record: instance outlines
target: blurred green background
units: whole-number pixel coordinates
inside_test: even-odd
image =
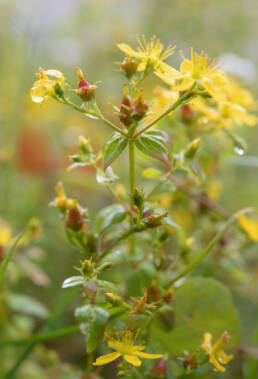
[[[210,56],[223,62],[224,68],[245,83],[257,97],[258,91],[258,51],[257,47],[258,25],[258,0],[55,0],[0,0],[0,195],[0,217],[9,223],[16,233],[22,230],[30,218],[36,217],[43,221],[43,235],[37,246],[46,253],[39,265],[50,279],[46,286],[39,287],[24,275],[17,283],[17,289],[26,294],[33,295],[51,310],[61,295],[61,284],[64,278],[74,274],[74,267],[78,261],[78,254],[70,248],[56,210],[47,206],[54,197],[54,186],[59,179],[63,181],[69,195],[76,195],[91,212],[92,217],[101,207],[110,203],[112,199],[106,191],[96,187],[94,176],[90,172],[78,171],[67,174],[67,156],[73,152],[79,135],[89,136],[96,149],[101,148],[110,131],[97,122],[87,119],[71,110],[50,100],[41,107],[31,102],[29,92],[39,67],[57,69],[63,72],[75,88],[77,81],[74,68],[80,66],[91,83],[100,81],[97,97],[104,113],[111,119],[116,119],[110,103],[118,104],[122,91],[123,78],[114,62],[121,60],[122,56],[116,47],[116,43],[125,42],[135,47],[135,35],[158,36],[165,45],[174,44],[187,55],[191,46],[199,52],[203,50]],[[258,152],[257,148],[258,128],[246,128],[240,129],[240,133],[246,140],[249,146],[244,156],[236,156],[233,151],[224,157],[218,177],[223,182],[224,190],[220,203],[231,212],[248,205],[258,206]],[[258,293],[256,288],[258,272],[249,298],[244,298],[242,306],[246,324],[250,313],[253,318],[256,312],[254,303]],[[83,340],[72,352],[57,342],[59,351],[65,360],[74,362],[81,357]],[[180,53],[167,60],[176,65],[180,62]],[[149,87],[158,82],[154,78]]]

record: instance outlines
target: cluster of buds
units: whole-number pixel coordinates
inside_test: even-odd
[[[84,221],[87,216],[87,210],[83,209],[78,203],[77,198],[67,198],[62,182],[58,182],[56,186],[57,197],[54,200],[50,205],[55,205],[66,218],[66,227],[76,231],[81,230],[85,225]]]
[[[138,64],[134,58],[127,55],[126,55],[120,66],[125,75],[128,79],[130,79],[134,76],[137,71],[138,67]]]
[[[162,213],[157,215],[157,214],[150,215],[147,219],[147,226],[150,228],[155,228],[162,225],[162,219],[168,216],[168,212],[167,211]]]
[[[198,367],[198,359],[197,361],[198,356],[198,352],[196,352],[192,354],[187,354],[184,358],[183,363],[186,370],[186,371],[190,371]]]
[[[88,102],[94,99],[95,98],[96,86],[94,85],[92,85],[85,80],[83,73],[80,68],[77,68],[76,71],[79,78],[79,80],[77,92],[78,96],[80,97],[83,102]]]
[[[119,112],[119,117],[121,122],[127,127],[131,125],[134,121],[137,122],[144,118],[148,109],[148,105],[147,102],[143,99],[143,95],[141,90],[138,95],[134,101],[133,102],[129,94],[129,90],[127,85],[124,85],[124,93],[121,102],[121,104]]]
[[[136,314],[140,314],[153,311],[156,307],[159,307],[164,304],[168,304],[172,302],[175,298],[175,291],[173,287],[168,290],[164,292],[164,289],[161,293],[160,291],[157,284],[155,280],[154,280],[152,284],[148,287],[144,295],[139,299],[132,297],[131,296],[131,300],[133,300],[135,304],[129,315]]]

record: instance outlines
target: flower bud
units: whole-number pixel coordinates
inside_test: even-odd
[[[83,102],[87,102],[95,98],[96,86],[89,84],[84,78],[82,71],[78,68],[76,69],[79,79],[77,94],[79,95]]]
[[[122,71],[123,71],[128,79],[132,79],[130,78],[137,72],[138,64],[135,59],[127,55],[126,55],[122,63],[121,62],[121,67]]]
[[[133,116],[134,120],[139,121],[144,117],[148,109],[148,105],[146,101],[143,100],[142,96],[142,92],[141,90],[138,96],[134,102],[132,108],[132,118]]]
[[[70,208],[68,211],[67,217],[66,224],[67,227],[72,229],[76,231],[80,230],[83,227],[84,223],[83,215],[81,211],[78,206],[77,206]]]
[[[83,274],[86,275],[91,274],[93,271],[93,265],[91,260],[89,259],[87,259],[82,262],[82,267],[81,269]]]
[[[111,292],[107,292],[106,294],[105,292],[105,296],[108,302],[110,302],[112,305],[117,306],[122,304],[122,302],[121,298],[117,295]]]
[[[121,101],[120,111],[120,115],[119,116],[120,120],[124,125],[128,126],[132,123],[131,108],[131,102],[130,100],[128,86],[126,85],[124,85],[124,94]]]
[[[185,367],[187,371],[189,371],[198,367],[197,358],[197,354],[195,353],[193,354],[189,354],[186,356],[185,357],[183,361],[184,367]]]
[[[133,201],[136,206],[140,211],[143,210],[144,204],[144,195],[142,191],[140,189],[136,188],[134,190],[133,197]]]
[[[181,107],[181,116],[182,120],[186,123],[190,123],[195,118],[196,114],[195,112],[189,104],[188,104]]]
[[[194,140],[189,144],[188,145],[184,153],[184,157],[191,160],[193,159],[200,146],[201,140],[200,138],[197,138]]]
[[[165,212],[159,215],[152,215],[148,217],[147,222],[148,227],[152,228],[157,227],[161,225],[162,225],[162,221],[161,221],[163,218],[168,216],[168,212]]]
[[[80,136],[79,139],[79,147],[82,153],[87,155],[92,153],[92,147],[88,139],[87,140],[84,136]]]
[[[146,207],[146,209],[145,207],[142,214],[142,218],[146,218],[150,216],[152,212],[151,209]]]

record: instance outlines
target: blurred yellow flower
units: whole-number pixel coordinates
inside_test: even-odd
[[[215,180],[210,182],[209,182],[206,187],[206,193],[208,196],[212,201],[216,201],[219,200],[221,194],[223,189],[223,185],[221,181]]]
[[[253,241],[258,241],[258,221],[252,220],[248,218],[244,215],[241,215],[238,219],[239,223],[241,227]]]
[[[40,103],[41,103],[48,97],[55,96],[58,88],[61,89],[64,84],[65,80],[65,79],[63,75],[60,71],[51,69],[46,71],[42,69],[40,69],[39,73],[36,74],[38,78],[38,80],[34,83],[32,88],[31,89],[30,94],[33,102]],[[48,75],[55,78],[57,79],[49,79]]]
[[[214,365],[216,370],[223,372],[226,370],[221,364],[226,364],[232,360],[233,359],[233,355],[226,355],[223,349],[225,345],[228,341],[230,337],[229,336],[227,332],[224,332],[218,340],[212,346],[212,337],[211,333],[204,333],[204,341],[201,347],[208,353],[209,357],[209,362],[213,364]]]
[[[226,76],[221,69],[214,65],[212,61],[203,53],[197,55],[191,47],[191,58],[190,60],[183,57],[183,61],[180,67],[180,72],[169,66],[164,74],[159,72],[156,73],[163,81],[172,86],[175,91],[185,91],[189,89],[196,83],[200,84],[211,96],[218,96],[220,93],[222,88],[226,85],[227,81]]]
[[[122,356],[127,362],[135,366],[141,366],[141,361],[138,357],[149,359],[156,359],[164,356],[161,354],[148,354],[141,351],[145,349],[145,345],[133,345],[137,337],[138,333],[134,334],[131,330],[125,330],[124,331],[115,333],[113,338],[112,336],[108,341],[108,346],[118,351],[110,353],[97,358],[93,365],[96,366],[103,365],[111,362]]]
[[[176,46],[168,46],[164,51],[164,45],[154,35],[148,43],[144,35],[143,35],[141,40],[139,36],[137,36],[138,45],[137,50],[132,49],[128,44],[122,43],[117,45],[119,49],[129,56],[134,57],[140,61],[138,68],[139,71],[145,71],[143,70],[149,71],[153,69],[157,70],[162,72],[168,69],[169,66],[165,63],[163,61],[167,58],[174,53]]]
[[[155,90],[154,95],[154,99],[150,107],[149,111],[145,120],[146,125],[147,124],[158,117],[160,115],[173,103],[178,99],[178,92],[171,90],[166,89],[162,87],[158,86]],[[172,113],[171,111],[170,116]]]
[[[210,105],[203,99],[199,98],[195,98],[192,102],[193,106],[195,110],[204,114],[204,115],[199,118],[198,122],[201,124],[206,124],[213,123],[216,128],[223,128],[228,127],[234,124],[238,126],[248,125],[249,126],[254,126],[257,122],[257,117],[253,115],[248,113],[246,109],[242,105],[232,103],[228,101],[222,101],[218,103],[216,107]]]
[[[10,244],[11,240],[11,236],[12,232],[10,228],[7,226],[1,226],[0,224],[0,246],[8,246]]]

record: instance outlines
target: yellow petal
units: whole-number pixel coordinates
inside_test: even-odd
[[[244,215],[241,215],[238,219],[239,223],[242,228],[252,240],[257,241],[258,241],[258,221],[253,220],[249,219]]]
[[[106,364],[111,362],[115,360],[121,356],[121,353],[117,352],[111,352],[113,353],[106,354],[97,358],[95,362],[93,364],[94,366],[98,366]]]
[[[177,91],[186,91],[188,89],[194,84],[195,80],[190,77],[186,77],[188,78],[183,79],[181,83],[177,85],[173,86],[173,89]]]
[[[204,332],[204,341],[202,345],[201,346],[202,348],[208,352],[210,351],[211,347],[212,337],[211,333],[206,332],[205,334]]]
[[[193,65],[192,61],[191,61],[187,59],[186,59],[181,63],[180,68],[180,72],[183,73],[191,72],[193,69]]]
[[[57,70],[51,69],[45,71],[46,74],[54,77],[59,79],[63,82],[64,81],[64,77],[63,73]]]
[[[217,355],[217,356],[221,363],[226,364],[230,362],[234,357],[232,354],[228,355],[225,355],[227,354],[223,351],[225,350],[220,350],[218,354]]]
[[[167,75],[172,76],[170,77],[174,76],[176,77],[180,76],[180,75],[179,71],[178,71],[169,65],[164,62],[160,62],[159,65],[159,69]]]
[[[144,61],[140,63],[137,68],[138,71],[144,71],[146,67],[146,62]]]
[[[118,44],[117,47],[126,54],[130,55],[128,56],[137,57],[142,57],[142,54],[138,52],[133,49],[128,45],[124,43],[120,43],[122,44]]]
[[[161,358],[165,355],[161,354],[153,354],[137,351],[139,352],[135,352],[136,355],[142,358],[149,359],[156,359]]]
[[[209,362],[213,364],[215,366],[216,370],[220,371],[221,372],[225,372],[226,370],[215,358],[215,357],[211,355],[209,359]]]
[[[124,357],[127,362],[133,365],[138,367],[141,366],[142,363],[139,358],[133,355],[125,355]]]
[[[175,80],[174,77],[170,76],[171,75],[164,74],[158,71],[155,71],[155,74],[163,81],[167,84],[171,86],[174,85]]]

